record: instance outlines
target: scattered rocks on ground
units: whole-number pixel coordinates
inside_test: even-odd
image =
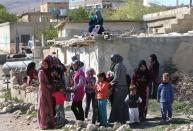
[[[13,114],[17,116],[18,116],[22,115],[22,111],[20,110],[18,110],[13,113]]]
[[[35,106],[33,105],[31,105],[29,109],[31,112],[35,111]]]
[[[119,123],[115,122],[113,127],[113,131],[114,130],[118,129],[121,125],[121,123]]]
[[[28,110],[27,110],[26,114],[28,114],[28,115],[32,113],[32,111]]]
[[[76,129],[76,131],[80,131],[84,128],[80,127],[79,127]]]
[[[175,85],[175,97],[177,100],[184,101],[193,102],[192,96],[193,92],[193,77],[192,77],[189,75],[183,72],[178,71],[173,74],[171,76],[172,81]]]
[[[26,116],[27,120],[32,120],[33,116],[32,115],[28,115]]]
[[[130,129],[130,126],[126,124],[125,124],[121,126],[115,131],[126,131]]]
[[[78,120],[76,123],[76,126],[79,127],[86,128],[86,123],[83,121]]]
[[[176,129],[166,130],[164,131],[193,131],[193,123],[190,124],[181,126],[180,127]]]
[[[11,112],[15,109],[14,108],[13,104],[10,104],[5,107],[3,107],[2,111],[7,112]]]
[[[96,125],[92,124],[88,124],[86,128],[86,131],[95,131],[97,129]]]

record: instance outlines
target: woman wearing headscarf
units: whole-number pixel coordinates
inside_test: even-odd
[[[98,32],[98,34],[102,34],[102,32],[104,32],[103,22],[104,22],[101,12],[102,11],[97,10],[96,13],[96,17],[95,15],[96,19],[96,25],[94,26],[100,26],[100,28]]]
[[[95,27],[96,23],[96,18],[93,12],[92,12],[90,17],[89,20],[89,27],[88,31],[91,33]]]
[[[40,129],[45,129],[54,128],[54,120],[53,109],[51,93],[51,86],[50,82],[51,76],[51,64],[48,58],[48,57],[42,62],[41,69],[39,70],[38,77],[40,84],[39,83],[38,97],[38,124]]]
[[[127,72],[126,68],[122,62],[123,62],[123,58],[119,54],[115,54],[111,56],[112,65],[114,66],[112,70],[114,75],[113,79],[110,83],[113,92],[111,93],[113,94],[112,107],[109,120],[110,123],[117,122],[119,122],[123,124],[128,120],[128,109],[127,105],[124,100],[126,98],[128,91],[127,82],[126,78]]]
[[[146,61],[143,60],[139,62],[138,67],[138,68],[134,70],[134,72],[132,76],[132,84],[136,86],[137,88],[137,93],[142,99],[142,103],[139,104],[139,117],[140,121],[145,121],[147,113],[148,103],[148,95],[149,93],[148,84],[150,80],[149,72],[146,64]]]
[[[151,78],[150,89],[150,93],[151,97],[155,99],[156,97],[157,99],[157,91],[159,80],[159,63],[157,59],[157,56],[155,54],[151,54],[150,57],[150,63],[149,70]]]
[[[35,62],[32,62],[28,64],[27,69],[27,84],[30,85],[31,85],[33,80],[36,79],[37,79],[38,75],[38,71],[36,70],[36,66]]]
[[[76,59],[73,63],[74,72],[73,75],[73,88],[70,90],[74,93],[73,100],[71,108],[77,120],[85,121],[84,120],[84,113],[82,105],[82,102],[84,95],[85,78],[85,74],[83,70],[81,69],[79,65],[79,61],[77,60]]]

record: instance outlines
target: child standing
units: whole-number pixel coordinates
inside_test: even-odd
[[[126,103],[128,103],[129,109],[129,123],[131,124],[140,122],[139,119],[139,111],[138,107],[140,102],[141,104],[142,100],[136,92],[137,88],[136,89],[135,85],[131,85],[130,88],[130,94],[128,95],[127,96],[125,100]]]
[[[97,98],[99,111],[100,125],[101,126],[107,126],[107,110],[106,108],[108,96],[109,84],[107,81],[106,75],[103,71],[103,73],[100,73],[96,76],[98,77],[98,81],[95,88]]]
[[[56,116],[55,114],[56,122],[56,126],[58,127],[63,126],[64,123],[65,125],[65,121],[64,106],[64,102],[66,98],[64,94],[64,91],[61,87],[60,89],[55,91],[55,92],[52,93],[52,95],[55,99],[56,104],[55,106]]]
[[[85,119],[88,119],[88,115],[90,107],[91,100],[92,102],[93,113],[92,118],[92,124],[95,124],[97,117],[97,111],[98,113],[97,106],[96,94],[95,91],[94,86],[96,82],[96,78],[94,77],[95,73],[95,72],[93,68],[89,68],[88,70],[87,68],[86,75],[86,82],[85,86],[86,100],[85,116]]]
[[[170,77],[169,73],[164,73],[162,76],[162,81],[158,88],[157,97],[158,102],[160,102],[160,107],[161,111],[162,119],[160,123],[161,124],[165,124],[168,116],[169,120],[171,120],[172,116],[172,111],[173,95],[173,91],[172,86],[170,82]]]

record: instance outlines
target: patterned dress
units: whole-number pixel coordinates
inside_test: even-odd
[[[53,128],[54,126],[54,122],[53,107],[51,95],[51,92],[49,90],[49,82],[46,75],[45,74],[43,70],[40,70],[38,76],[40,84],[39,83],[38,100],[38,124],[40,129],[42,129]]]

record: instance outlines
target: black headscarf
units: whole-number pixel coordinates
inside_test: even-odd
[[[123,61],[123,57],[121,55],[117,54],[113,54],[112,56],[111,54],[111,60],[113,64],[122,63]]]
[[[141,60],[138,65],[138,69],[137,67],[136,72],[138,75],[148,75],[149,71],[148,70],[147,65],[145,60]],[[140,68],[143,64],[146,68],[146,70],[145,71],[141,71]]]
[[[151,60],[151,62],[156,62],[157,60],[157,56],[155,54],[151,54],[150,56]]]
[[[29,75],[30,70],[35,69],[36,64],[34,63],[36,62],[32,62],[28,64],[27,69],[27,75]]]
[[[159,73],[159,63],[157,59],[157,56],[155,54],[151,54],[150,56],[151,60],[151,63],[149,69],[151,73],[152,77],[152,78],[157,77],[158,77]]]

